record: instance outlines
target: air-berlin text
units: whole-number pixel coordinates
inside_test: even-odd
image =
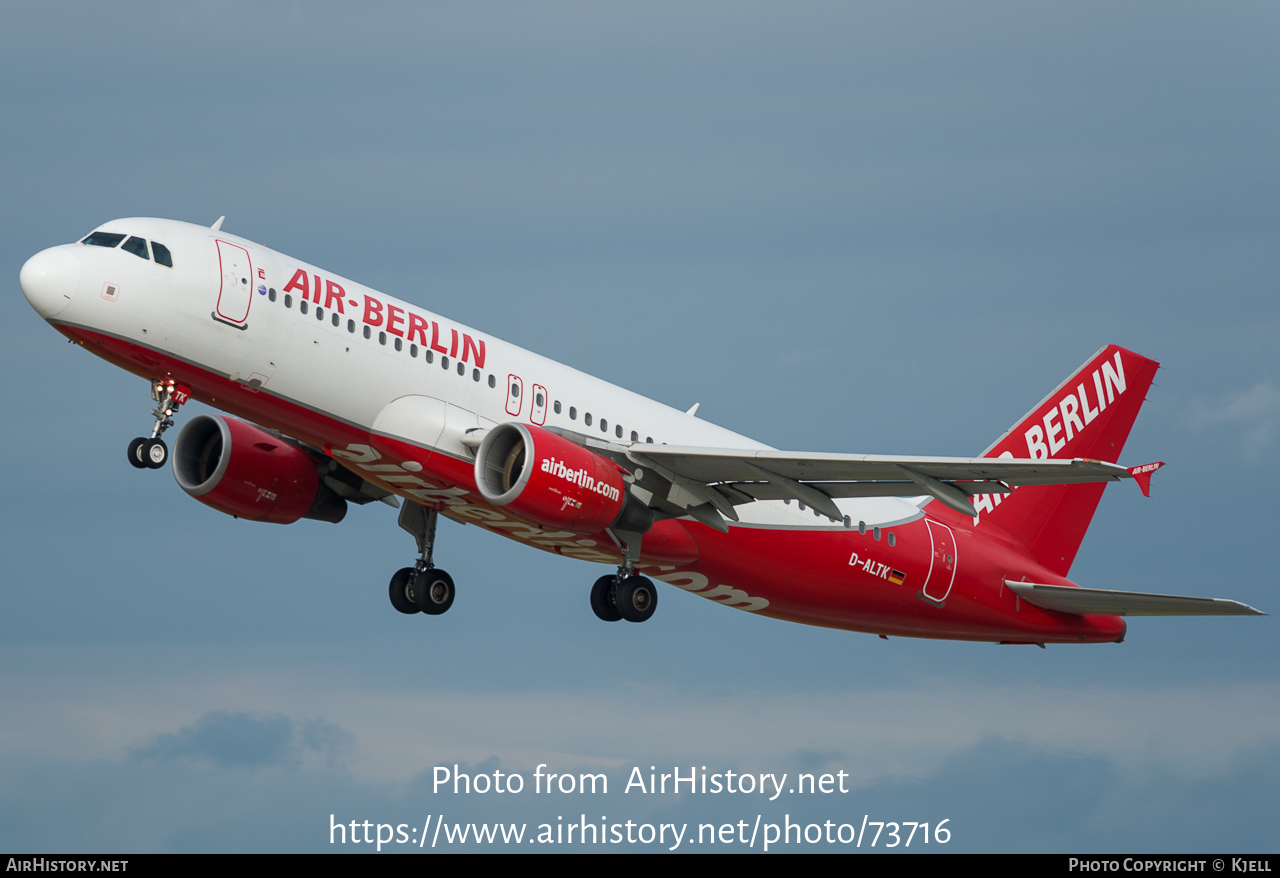
[[[463,362],[473,362],[477,368],[484,368],[486,357],[486,342],[454,328],[442,328],[439,322],[430,320],[401,305],[383,301],[377,297],[366,293],[363,297],[362,323]],[[322,278],[319,274],[311,275],[299,267],[284,289],[285,293],[296,291],[304,298],[320,306],[345,315],[345,303],[356,308],[356,300],[348,299],[344,288],[334,280]]]
[[[1122,354],[1118,349],[1111,359],[1104,360],[1090,372],[1083,370],[1072,377],[1081,379],[1072,387],[1070,378],[1061,390],[1066,391],[1055,398],[1039,417],[1031,415],[1018,426],[1026,445],[1026,454],[1016,455],[1007,448],[999,454],[1000,458],[1022,457],[1041,460],[1057,457],[1076,436],[1080,434],[1125,392],[1127,385]],[[979,515],[993,510],[1008,496],[983,494],[973,498],[973,504]],[[974,524],[978,523],[980,517],[974,517]]]

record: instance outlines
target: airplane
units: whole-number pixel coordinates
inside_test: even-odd
[[[589,588],[590,606],[599,620],[643,622],[655,613],[661,582],[738,610],[784,620],[878,635],[1020,644],[1123,642],[1129,615],[1264,615],[1240,601],[1080,587],[1066,577],[1108,482],[1133,479],[1145,494],[1161,462],[1126,468],[1117,462],[1159,363],[1114,345],[1102,348],[979,456],[968,458],[782,452],[683,412],[240,237],[209,227],[151,217],[109,221],[78,241],[41,250],[21,267],[20,288],[39,315],[77,346],[149,381],[154,406],[152,432],[127,444],[127,461],[137,469],[169,467],[183,491],[222,514],[285,525],[303,518],[338,523],[352,505],[381,501],[399,509],[398,524],[416,539],[417,559],[390,577],[389,600],[399,613],[440,615],[455,601],[455,582],[433,562],[438,516],[481,527],[544,551],[615,567]],[[227,414],[194,416],[180,430],[171,456],[163,437],[181,407],[193,398]]]

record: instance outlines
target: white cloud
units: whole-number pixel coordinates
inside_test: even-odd
[[[1198,428],[1226,425],[1239,429],[1245,454],[1251,457],[1258,455],[1272,442],[1280,425],[1280,390],[1269,381],[1258,383],[1248,390],[1230,395],[1216,402],[1198,402],[1191,408],[1190,417],[1192,425]]]
[[[208,713],[223,712],[274,717],[298,727],[319,721],[343,731],[343,765],[355,777],[376,782],[401,782],[437,764],[480,763],[495,757],[505,770],[531,772],[540,762],[557,769],[613,770],[656,759],[762,771],[814,770],[816,764],[847,770],[857,783],[925,775],[958,752],[995,736],[1042,750],[1099,754],[1134,769],[1191,778],[1210,776],[1272,738],[1280,727],[1280,685],[1261,682],[1231,686],[1192,684],[1168,689],[995,687],[938,679],[909,688],[808,691],[739,691],[721,696],[698,696],[665,687],[619,689],[615,691],[456,692],[417,688],[371,688],[368,679],[314,670],[222,673],[205,678],[187,673],[124,681],[49,673],[14,686],[14,678],[0,677],[0,695],[8,706],[0,735],[0,754],[43,757],[71,754],[118,759],[160,741],[187,741]]]

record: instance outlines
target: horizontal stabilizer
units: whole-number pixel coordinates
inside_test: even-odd
[[[1262,615],[1266,614],[1244,603],[1226,599],[1194,597],[1031,583],[1005,580],[1005,584],[1024,600],[1042,608],[1078,615],[1157,616]]]

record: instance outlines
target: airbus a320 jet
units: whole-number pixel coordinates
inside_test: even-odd
[[[352,503],[388,502],[417,543],[418,558],[390,578],[390,602],[400,613],[441,615],[454,603],[455,583],[433,560],[438,515],[473,524],[536,548],[613,567],[589,588],[591,608],[601,620],[641,622],[653,616],[660,592],[655,580],[738,610],[798,622],[882,635],[1033,644],[1121,642],[1131,615],[1260,614],[1236,601],[1079,587],[1066,578],[1107,482],[1133,479],[1145,494],[1158,463],[1128,468],[1116,463],[1159,364],[1115,345],[1101,349],[977,458],[949,458],[779,451],[657,402],[270,249],[212,227],[149,217],[109,221],[78,241],[39,252],[22,267],[19,283],[34,310],[76,345],[149,381],[154,404],[152,432],[128,443],[126,460],[139,469],[170,466],[181,489],[217,511],[244,519],[285,524],[305,518],[338,523]],[[188,419],[170,452],[163,437],[183,404],[194,398],[225,413]]]

